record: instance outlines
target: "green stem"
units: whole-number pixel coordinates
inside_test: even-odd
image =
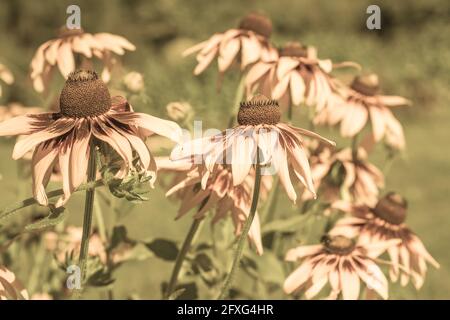
[[[94,197],[94,211],[96,223],[99,232],[100,238],[104,244],[107,242],[107,236],[105,224],[101,207],[97,197]]]
[[[173,271],[172,272],[170,280],[164,298],[168,299],[174,291],[182,265],[188,252],[190,248],[196,233],[204,218],[200,218],[198,219],[194,219],[184,241],[181,249],[178,253]]]
[[[89,245],[89,238],[91,230],[93,211],[95,189],[88,189],[86,192],[85,209],[84,213],[83,228],[81,243],[80,253],[79,258],[79,265],[81,273],[81,280],[83,284],[86,276],[86,265],[88,253]],[[90,155],[88,167],[88,182],[95,181],[96,173],[95,145],[91,140],[90,151]]]
[[[25,199],[10,205],[0,211],[0,221],[12,215],[19,210],[32,205],[37,204],[37,201],[32,197]],[[76,192],[93,189],[105,185],[101,179],[94,182],[89,182],[77,188],[74,192]],[[64,194],[63,189],[56,189],[58,190],[53,190],[47,193],[48,198],[51,198],[63,195]]]
[[[252,223],[255,216],[259,197],[260,190],[261,174],[261,168],[259,162],[259,153],[257,150],[257,158],[254,189],[253,194],[251,207],[249,215],[246,221],[241,234],[239,237],[238,243],[231,269],[225,280],[225,281],[218,299],[222,300],[226,298],[235,276],[237,269],[238,271],[240,261],[242,256],[244,247],[247,237],[249,231]]]

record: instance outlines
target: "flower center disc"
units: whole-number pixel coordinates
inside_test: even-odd
[[[242,19],[239,25],[239,29],[242,29],[252,31],[268,39],[271,35],[272,29],[272,23],[270,19],[262,15],[255,13],[250,13]]]
[[[107,87],[94,71],[86,70],[78,70],[69,74],[68,78],[61,92],[60,99],[60,113],[68,117],[86,117],[97,116],[105,113],[111,108],[111,98]]]
[[[340,236],[327,237],[324,242],[325,248],[329,253],[331,253],[341,255],[345,255],[349,254],[354,250],[355,246],[355,242],[351,239],[344,236]]]
[[[307,47],[298,42],[288,42],[284,47],[280,49],[280,56],[299,57],[307,57]]]
[[[247,101],[241,102],[240,107],[238,114],[238,121],[239,125],[252,125],[254,126],[263,124],[270,125],[275,125],[280,121],[281,115],[280,109],[277,101],[269,99],[263,95],[255,95],[251,100]]]
[[[379,81],[378,76],[375,74],[368,74],[370,75],[363,76],[359,76],[355,77],[351,86],[352,89],[364,95],[368,96],[372,96],[380,92]]]
[[[60,28],[58,34],[58,35],[60,38],[72,36],[84,34],[84,30],[82,28],[78,28],[70,29],[65,25],[61,27]]]
[[[384,220],[392,224],[399,225],[403,223],[406,219],[407,211],[407,202],[403,197],[396,193],[388,193],[386,196],[379,200],[374,209],[372,210],[375,215]]]

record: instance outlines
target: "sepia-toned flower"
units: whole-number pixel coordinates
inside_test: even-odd
[[[388,299],[388,282],[382,271],[373,260],[390,247],[397,244],[399,240],[381,241],[370,244],[358,242],[339,234],[338,236],[326,236],[322,244],[301,246],[288,251],[285,258],[286,261],[301,261],[300,266],[288,276],[284,283],[284,290],[288,295],[299,289],[303,290],[306,298],[311,299],[318,295],[328,282],[332,290],[327,299],[336,299],[340,297],[345,300],[358,300],[360,293],[361,281],[368,287],[384,299]]]
[[[255,177],[253,171],[247,176],[242,184],[234,185],[231,171],[225,166],[220,165],[216,169],[208,178],[204,190],[201,186],[202,182],[202,166],[194,166],[189,170],[185,171],[183,179],[179,179],[170,189],[165,196],[170,196],[174,194],[178,194],[182,201],[178,212],[177,219],[183,216],[194,208],[198,208],[194,217],[196,219],[203,218],[211,209],[215,209],[215,213],[212,219],[213,224],[227,217],[229,213],[235,228],[235,233],[237,237],[241,234],[244,225],[250,212]],[[257,212],[249,231],[248,238],[256,249],[257,253],[261,255],[263,251],[260,227],[260,220]],[[271,189],[272,179],[270,176],[263,176],[260,192],[261,203],[267,198],[268,191]],[[158,168],[164,169],[163,162],[158,162]],[[179,163],[179,168],[185,168],[184,163]],[[173,168],[173,164],[169,164],[168,168]]]
[[[262,59],[251,67],[246,78],[247,95],[257,92],[261,93],[280,101],[282,106],[297,105],[304,103],[309,106],[315,106],[318,110],[322,110],[334,97],[333,92],[336,91],[335,84],[330,74],[334,68],[345,66],[358,66],[356,63],[346,62],[334,65],[330,59],[323,60],[318,58],[316,49],[312,46],[307,47],[297,42],[290,42],[280,49],[279,56],[273,56],[268,59]]]
[[[312,177],[316,188],[320,190],[321,197],[328,202],[332,203],[337,200],[343,198],[348,201],[373,205],[378,201],[379,189],[384,187],[384,175],[377,167],[368,161],[368,155],[365,149],[361,147],[357,148],[356,158],[351,148],[345,148],[340,150],[336,150],[325,145],[321,145],[314,149],[310,157]],[[302,198],[306,200],[311,197],[309,193],[304,193]]]
[[[94,71],[79,70],[70,74],[60,96],[60,111],[56,113],[44,113],[19,116],[0,123],[0,136],[17,135],[27,135],[27,137],[17,142],[13,152],[13,159],[20,159],[30,150],[35,148],[32,161],[33,177],[33,195],[40,205],[48,205],[48,199],[45,190],[49,176],[54,164],[58,161],[63,178],[63,185],[64,195],[58,199],[56,206],[61,206],[65,204],[73,191],[85,181],[89,157],[89,144],[94,143],[107,143],[123,160],[122,166],[116,176],[124,177],[130,169],[137,168],[133,162],[133,151],[137,152],[141,169],[156,172],[156,164],[142,138],[155,133],[179,141],[181,136],[181,129],[176,123],[158,118],[142,113],[135,113],[124,98],[118,97],[111,99],[108,89]],[[153,174],[153,181],[157,175]]]
[[[81,67],[85,68],[92,65],[88,61],[95,57],[102,61],[104,67],[101,77],[104,82],[108,82],[111,77],[111,72],[113,67],[116,63],[116,59],[115,55],[123,55],[126,50],[131,51],[136,50],[135,46],[123,37],[107,33],[100,33],[92,34],[85,32],[82,28],[78,29],[69,29],[65,26],[61,27],[57,38],[49,40],[42,44],[37,50],[30,64],[31,72],[31,78],[33,82],[34,89],[39,92],[43,92],[47,86],[51,78],[54,67],[57,66],[63,77],[67,79],[70,73]],[[76,61],[78,56],[82,59],[81,65],[77,65]]]
[[[238,126],[217,135],[193,140],[178,146],[172,151],[171,160],[177,160],[194,158],[194,161],[200,161],[204,164],[206,169],[203,173],[202,187],[205,188],[208,176],[214,172],[219,164],[228,164],[231,168],[233,180],[233,185],[237,186],[245,180],[254,164],[258,161],[263,168],[266,174],[278,174],[289,198],[295,203],[297,196],[292,183],[290,173],[298,180],[315,196],[315,190],[302,136],[306,136],[317,139],[334,146],[334,142],[326,139],[315,133],[280,122],[281,115],[279,106],[277,101],[268,99],[262,95],[257,95],[250,100],[241,103],[238,115]]]
[[[244,17],[237,28],[230,29],[223,33],[216,33],[211,38],[192,47],[186,50],[183,54],[183,57],[197,52],[196,60],[199,62],[194,70],[195,75],[202,73],[211,63],[216,56],[218,60],[218,69],[221,74],[228,70],[234,61],[239,61],[242,69],[243,69],[261,59],[268,59],[277,56],[277,50],[270,45],[269,40],[272,30],[272,22],[266,17],[256,13],[251,13]]]
[[[427,269],[427,262],[436,268],[440,268],[438,262],[430,255],[417,235],[409,229],[405,223],[407,212],[407,201],[397,193],[389,193],[380,199],[376,205],[372,207],[364,205],[358,205],[350,206],[348,210],[354,216],[340,219],[330,233],[333,234],[345,234],[349,236],[359,236],[362,242],[375,243],[382,241],[394,239],[398,239],[401,241],[395,246],[390,247],[387,251],[392,263],[390,270],[390,277],[393,282],[397,282],[400,277],[400,283],[404,286],[408,284],[410,276],[416,289],[422,287]]]
[[[381,141],[384,137],[387,144],[397,149],[404,149],[405,145],[405,141],[403,129],[400,123],[394,116],[390,108],[410,104],[412,103],[404,97],[381,95],[378,76],[373,74],[363,76],[359,76],[355,78],[350,88],[345,87],[340,90],[340,95],[335,95],[334,103],[319,111],[314,120],[315,124],[330,125],[332,126],[340,124],[340,132],[343,137],[353,137],[362,131],[366,124],[370,121],[372,129],[372,134],[375,142]]]

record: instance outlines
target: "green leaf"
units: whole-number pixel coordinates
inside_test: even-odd
[[[147,248],[153,252],[156,256],[164,260],[171,261],[175,261],[179,251],[175,242],[170,240],[162,239],[156,239],[151,242],[145,244]]]
[[[30,224],[25,227],[25,230],[29,231],[33,231],[42,229],[50,227],[58,224],[63,221],[66,217],[67,216],[66,211],[67,210],[63,207],[56,208],[52,205],[49,206],[50,212],[50,214],[46,217],[34,223]]]

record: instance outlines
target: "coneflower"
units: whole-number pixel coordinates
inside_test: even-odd
[[[49,205],[45,189],[54,165],[58,162],[62,176],[64,193],[55,204],[58,208],[66,203],[73,191],[85,181],[92,182],[96,176],[96,148],[101,143],[108,145],[123,159],[121,168],[116,175],[123,178],[130,169],[148,170],[153,172],[152,183],[156,176],[156,164],[142,138],[155,133],[178,141],[181,136],[181,128],[174,122],[160,119],[143,113],[135,113],[125,99],[121,97],[111,98],[107,87],[94,71],[79,70],[70,74],[60,94],[60,111],[56,113],[43,113],[19,116],[0,123],[0,136],[11,135],[27,135],[16,143],[13,153],[13,159],[18,159],[34,148],[32,160],[33,182],[33,195],[40,205]],[[86,203],[82,247],[80,253],[81,265],[85,261],[87,253],[93,203],[94,189],[88,189],[86,196]],[[133,151],[138,155],[139,163],[135,165]]]
[[[34,89],[39,92],[43,92],[51,79],[54,67],[57,66],[63,77],[67,79],[68,75],[76,69],[82,67],[86,68],[89,60],[95,57],[103,62],[104,68],[102,74],[102,81],[107,82],[110,80],[112,68],[116,62],[114,55],[123,55],[125,50],[134,51],[136,47],[123,37],[107,33],[102,33],[92,34],[85,32],[82,28],[76,29],[68,29],[65,25],[59,29],[58,37],[47,41],[38,48],[30,64],[31,72],[31,78],[33,82]],[[77,64],[77,60],[81,60],[81,65]]]
[[[353,137],[360,133],[370,120],[373,137],[376,143],[384,138],[390,146],[402,150],[405,146],[405,140],[403,130],[401,124],[394,116],[389,107],[393,107],[412,104],[411,102],[403,97],[382,95],[380,89],[379,78],[375,73],[366,75],[355,77],[350,87],[341,87],[339,92],[340,96],[335,96],[334,103],[329,105],[318,113],[314,120],[316,124],[324,124],[333,126],[340,124],[340,131],[342,136],[347,137]]]
[[[400,278],[400,282],[404,286],[408,284],[410,277],[417,290],[423,285],[428,263],[439,269],[439,263],[430,255],[417,235],[406,226],[405,221],[407,214],[407,202],[401,195],[391,192],[379,200],[374,206],[370,207],[366,205],[357,205],[349,207],[349,211],[354,216],[340,219],[330,233],[335,234],[345,234],[352,237],[359,235],[361,241],[369,243],[375,243],[382,241],[394,239],[398,239],[399,243],[395,246],[390,247],[387,251],[391,260],[390,275],[391,280],[395,282]]]

